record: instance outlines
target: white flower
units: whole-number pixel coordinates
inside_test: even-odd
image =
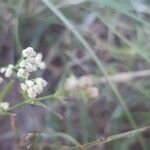
[[[25,49],[22,51],[23,56],[28,58],[29,57],[33,57],[37,54],[36,53],[32,47],[29,47]]]
[[[31,63],[27,63],[25,67],[25,69],[29,72],[31,72],[35,71],[35,70],[32,64]]]
[[[65,84],[65,89],[69,92],[75,94],[73,93],[78,94],[80,95],[81,93],[90,98],[94,98],[98,97],[99,93],[99,92],[98,88],[93,85],[93,80],[91,76],[87,75],[86,75],[84,76],[83,76],[78,79],[74,76],[69,77],[66,81]]]
[[[27,91],[28,89],[27,85],[25,83],[21,83],[20,86],[23,91]]]
[[[25,83],[29,88],[34,86],[34,82],[31,80],[26,80]]]
[[[71,76],[71,77],[67,79],[65,83],[65,87],[67,91],[71,91],[77,88],[78,84],[78,81],[76,77],[75,76]]]
[[[88,88],[88,91],[87,91],[89,95],[90,98],[95,98],[99,96],[99,92],[98,88],[94,87],[92,87]]]
[[[20,68],[17,73],[17,76],[23,78],[24,79],[28,79],[29,75],[30,75],[28,71],[22,68]]]
[[[43,90],[43,86],[36,85],[34,86],[34,90],[37,94],[41,94]]]
[[[1,102],[0,105],[0,110],[4,110],[4,111],[8,110],[9,106],[9,103],[7,102]]]
[[[32,61],[32,57],[31,59],[26,59],[26,66],[24,67],[28,72],[32,72],[37,71],[37,67],[38,69],[36,62],[35,64],[34,58]]]
[[[18,70],[17,76],[20,77],[22,77],[25,71],[25,69],[21,68]]]
[[[38,67],[42,70],[43,70],[47,67],[46,66],[45,62],[40,62],[38,65]]]
[[[5,73],[7,69],[5,68],[1,68],[0,72],[3,73]]]
[[[32,47],[29,47],[27,48],[22,51],[23,59],[20,61],[19,66],[20,67],[18,71],[18,77],[20,77],[26,79],[29,77],[31,72],[37,71],[38,68],[43,69],[45,69],[46,65],[45,64],[42,60],[42,56],[43,57],[41,53],[36,53]],[[6,70],[1,70],[4,71]]]
[[[47,84],[47,80],[46,82],[45,80],[41,78],[36,78],[38,79],[35,79],[36,84],[40,85],[40,83],[43,87],[47,86],[48,82]]]
[[[29,98],[33,98],[32,99],[36,97],[37,95],[37,94],[34,90],[33,88],[29,88],[27,91]]]
[[[83,88],[92,86],[93,82],[92,77],[89,75],[85,75],[79,78],[79,87]]]
[[[41,53],[38,53],[35,58],[35,60],[37,63],[42,61],[42,57],[43,57]]]
[[[10,77],[12,75],[14,66],[11,64],[9,64],[8,67],[4,68],[1,68],[0,72],[3,73],[6,73],[4,74],[5,76],[6,77]]]
[[[36,70],[34,66],[34,64],[33,64],[28,60],[30,59],[24,59],[19,63],[19,67],[25,69],[29,72],[37,71]]]
[[[46,65],[42,60],[42,56],[43,57],[41,53],[38,53],[35,58],[36,63],[40,69],[45,69]]]
[[[42,78],[39,78],[31,80],[26,80],[24,84],[23,82],[20,86],[21,88],[24,92],[27,92],[29,98],[34,98],[39,94],[41,94],[45,86],[47,86],[47,82],[43,79]]]
[[[23,58],[19,64],[20,67],[23,68],[26,66],[26,60],[24,59]]]
[[[5,71],[5,76],[8,77],[10,77],[11,76],[13,72],[13,68],[14,66],[10,64],[7,68],[6,73]]]
[[[35,79],[36,86],[35,84],[34,89],[38,94],[41,94],[44,88],[45,87],[46,87],[48,83],[47,84],[47,80],[46,82],[45,80],[41,78],[36,78],[38,79]]]

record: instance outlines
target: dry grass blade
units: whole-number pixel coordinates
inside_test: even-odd
[[[93,142],[84,144],[83,146],[85,149],[88,148],[92,147],[96,145],[108,143],[111,141],[123,138],[125,138],[133,136],[137,134],[139,134],[145,131],[150,130],[150,126],[148,126],[134,130],[119,134],[114,135],[104,138],[99,139]]]
[[[109,80],[113,81],[114,82],[118,82],[116,83],[121,82],[125,82],[135,79],[139,77],[143,77],[150,76],[150,70],[143,70],[139,71],[131,72],[127,72],[119,73],[114,75],[108,76]],[[106,83],[109,81],[105,78],[107,77],[100,77],[102,78],[98,79],[98,82],[102,83]],[[96,82],[97,84],[97,81]]]
[[[73,0],[64,0],[66,1],[62,1],[59,5],[58,7],[61,8],[59,7],[64,7],[72,5],[77,5],[82,3],[86,1],[87,0],[75,0],[77,1]]]

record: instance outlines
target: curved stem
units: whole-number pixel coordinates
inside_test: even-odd
[[[28,102],[25,101],[21,102],[9,108],[8,111],[11,111],[17,108],[19,108],[27,104],[27,103]]]

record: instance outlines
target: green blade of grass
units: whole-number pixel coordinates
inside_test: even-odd
[[[133,43],[132,43],[127,39],[113,27],[109,24],[108,25],[107,21],[102,17],[103,16],[97,13],[95,13],[96,16],[110,29],[112,33],[114,33],[116,35],[125,43],[130,47],[131,47],[133,51],[137,53],[137,54],[143,58],[149,63],[150,63],[150,60],[148,56],[146,55],[144,54],[146,53],[144,53],[138,49],[138,47]]]
[[[140,17],[133,13],[132,12],[134,11],[134,7],[132,7],[132,4],[129,0],[126,4],[126,6],[127,6],[130,8],[126,8],[125,6],[121,7],[123,5],[122,2],[117,2],[113,0],[102,0],[104,1],[99,0],[95,0],[95,2],[96,2],[100,5],[104,5],[104,6],[112,9],[125,15],[133,19],[138,22],[138,23],[143,24],[149,27],[150,26],[149,22],[147,22]],[[128,6],[129,4],[131,6]]]
[[[16,16],[15,21],[14,32],[13,30],[14,34],[13,32],[14,38],[14,39],[17,49],[18,53],[20,53],[20,50],[24,48],[23,47],[22,44],[20,40],[19,29],[19,21],[20,13],[21,13],[24,2],[24,0],[21,0],[19,3],[18,8],[16,12]]]
[[[0,102],[2,102],[6,97],[9,93],[12,88],[14,81],[15,80],[13,80],[9,82],[3,90],[0,95]]]
[[[150,63],[150,59],[147,54],[146,56],[145,53],[144,53],[137,47],[136,43],[133,43],[122,35],[121,33],[116,30],[118,29],[115,29],[115,27],[111,25],[111,21],[110,23],[106,20],[110,20],[110,18],[103,17],[100,13],[92,11],[92,10],[85,8],[83,9],[86,9],[91,12],[101,21],[108,27],[110,31],[121,39],[125,44],[131,48],[132,48],[133,52],[137,53],[142,59],[143,57],[145,61],[146,60],[149,64]]]
[[[46,132],[48,133],[44,133],[40,134],[42,136],[46,138],[52,137],[53,138],[61,138],[69,142],[73,145],[75,146],[73,147],[76,147],[81,150],[85,150],[83,146],[75,139],[71,136],[67,134],[60,132],[56,132],[52,130],[48,131]]]
[[[59,132],[56,132],[55,135],[57,137],[59,137],[63,138],[68,141],[75,145],[82,150],[84,150],[83,146],[76,140],[71,136],[67,134]]]

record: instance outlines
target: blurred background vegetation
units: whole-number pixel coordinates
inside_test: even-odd
[[[24,110],[18,110],[21,115],[17,117],[18,123],[17,127],[20,134],[26,134],[30,132],[40,133],[49,131],[52,136],[52,130],[62,132],[67,134],[81,143],[85,143],[93,141],[100,137],[102,137],[123,132],[150,124],[150,29],[150,0],[0,0],[0,65],[6,65],[11,62],[16,62],[20,54],[22,49],[31,46],[38,51],[42,52],[47,65],[46,72],[38,72],[36,76],[42,75],[50,84],[45,94],[53,93],[58,88],[62,88],[64,81],[70,74],[74,74],[78,77],[89,73],[95,77],[95,82],[99,89],[101,95],[95,100],[89,100],[86,105],[82,105],[81,99],[69,98],[64,102],[52,101],[47,102],[46,105],[51,108],[51,112],[46,111],[35,106]],[[135,149],[140,150],[145,149],[150,150],[150,132],[147,132],[139,137],[132,137],[121,140],[117,140],[93,149],[122,150],[131,150]],[[71,144],[62,138],[54,138],[47,140],[32,137],[32,140],[20,146],[25,149],[30,145],[30,149],[68,149],[61,146],[64,144]],[[5,150],[9,149],[7,144],[3,144],[3,134],[0,138],[2,140],[0,147]],[[13,94],[17,96],[15,89],[9,99],[12,99]],[[5,120],[1,120],[1,124],[4,124]],[[109,81],[104,79],[109,77]],[[61,114],[61,118],[57,116]],[[6,133],[1,129],[4,134]]]

